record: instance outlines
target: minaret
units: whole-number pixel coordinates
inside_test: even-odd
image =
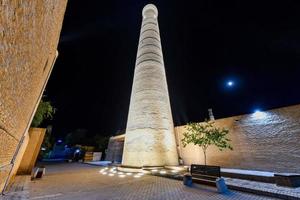
[[[150,166],[178,165],[178,157],[174,132],[174,128],[169,97],[163,58],[160,36],[157,18],[158,16],[158,11],[155,5],[149,4],[144,7],[142,12],[143,18],[140,34],[139,44],[137,53],[133,83],[128,117],[123,155],[122,165],[135,167]]]
[[[208,109],[209,119],[210,121],[214,121],[215,119],[213,113],[212,108],[210,108]]]

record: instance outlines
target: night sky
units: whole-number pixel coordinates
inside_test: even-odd
[[[216,1],[212,0],[186,1],[165,0],[161,1],[125,0],[113,0],[105,1],[87,0],[83,1],[69,0],[66,12],[58,48],[59,56],[55,65],[45,93],[57,109],[56,113],[52,122],[54,136],[61,137],[75,129],[82,128],[87,129],[90,134],[114,135],[118,130],[124,130],[126,126],[140,28],[142,20],[141,10],[148,3],[153,3],[158,7],[159,13],[158,17],[173,116],[175,125],[179,125],[191,121],[201,121],[208,117],[207,109],[212,108],[216,118],[227,117],[240,114],[252,113],[255,108],[263,110],[300,103],[300,22],[299,1],[236,1]],[[235,84],[231,87],[225,84],[230,80]]]

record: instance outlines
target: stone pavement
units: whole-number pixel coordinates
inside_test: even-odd
[[[283,187],[279,186],[278,186],[274,183],[259,182],[257,181],[240,179],[236,178],[232,178],[224,177],[226,184],[227,185],[229,189],[261,195],[278,198],[290,200],[300,200],[300,187],[296,188]],[[167,169],[163,169],[161,170],[166,172],[163,174],[161,174],[160,171],[152,172],[154,171],[149,171],[152,175],[169,178],[174,179],[181,181],[183,180],[183,175],[187,172],[185,171],[181,171],[173,172],[174,170]],[[252,173],[253,177],[254,176],[256,171],[242,170],[231,170],[233,172],[235,171],[239,171],[248,175]],[[258,172],[259,177],[260,176],[264,175],[265,176],[271,176],[272,173],[264,172]]]
[[[292,200],[296,199],[300,199],[300,187],[296,188],[292,188],[276,186],[276,184],[265,183],[261,182],[243,180],[239,179],[225,178],[227,185],[231,186],[231,188],[234,188],[240,190],[249,192],[253,192],[263,194],[270,196],[274,196],[279,197],[283,199],[288,199]]]
[[[274,183],[268,183],[259,181],[248,180],[236,178],[232,178],[224,177],[226,184],[229,189],[261,195],[283,199],[294,200],[300,200],[300,187],[296,188],[284,187],[278,186]],[[169,178],[174,179],[181,181],[183,180],[183,176],[187,171],[180,171],[168,169],[162,169],[155,172],[148,170],[152,175]],[[245,173],[245,175],[249,175],[256,176],[255,172],[258,172],[259,176],[271,177],[274,173],[264,172],[255,171],[243,170],[231,170],[231,172],[239,171],[241,173]],[[165,171],[165,173],[161,175],[160,171]],[[266,179],[261,177],[255,179]]]
[[[259,196],[241,192],[232,191],[225,195],[217,194],[216,188],[212,187],[195,185],[195,186],[191,188],[183,186],[181,181],[174,180],[155,176],[145,175],[139,178],[135,178],[132,176],[127,176],[124,178],[119,178],[115,173],[115,176],[110,176],[99,173],[100,167],[76,163],[65,163],[46,166],[46,175],[41,180],[31,181],[29,185],[30,191],[30,199],[55,199],[59,200],[66,199],[87,199],[91,200],[95,199],[102,200],[136,200],[151,200],[177,200],[191,200],[195,199],[200,200],[224,200],[228,199],[239,200],[264,200],[275,199],[262,196]]]
[[[7,191],[4,196],[0,196],[0,199],[3,200],[25,200],[29,198],[29,190],[28,185],[30,181],[30,176],[24,175],[20,176],[17,176],[15,177],[12,185],[8,188],[7,187]]]

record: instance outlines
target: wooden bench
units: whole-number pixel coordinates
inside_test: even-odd
[[[221,178],[221,170],[219,166],[215,166],[199,165],[192,164],[191,167],[191,172],[190,170],[193,180],[197,181],[195,182],[205,183],[211,185],[215,185],[216,182],[218,178]]]
[[[221,178],[221,168],[218,166],[214,166],[200,165],[192,164],[190,170],[191,175],[186,175],[184,178],[184,184],[187,185],[188,185],[189,181],[188,179],[190,178],[192,182],[202,183],[205,184],[212,185],[217,187],[219,193],[224,193],[228,191],[227,187],[223,178]]]

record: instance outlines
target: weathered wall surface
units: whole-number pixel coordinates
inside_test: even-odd
[[[14,177],[17,173],[19,167],[21,163],[23,157],[27,148],[29,141],[30,137],[29,139],[29,134],[27,133],[24,138],[22,142],[20,143],[20,147],[17,154],[16,153],[16,158],[14,160],[14,164],[11,170],[10,177],[8,178],[12,179],[14,178]]]
[[[217,126],[229,128],[230,132],[229,136],[234,149],[233,151],[228,150],[220,152],[215,147],[208,149],[208,164],[215,165],[219,165],[223,167],[234,168],[260,170],[282,172],[295,172],[300,173],[300,105],[296,105],[254,114],[238,116],[217,120],[215,121]],[[179,153],[185,164],[198,163],[203,164],[203,154],[200,148],[189,144],[185,149],[180,141],[183,138],[184,126],[179,127],[175,127],[177,138],[177,143],[179,146]]]
[[[293,172],[300,173],[300,105],[296,105],[267,111],[255,114],[245,115],[215,120],[216,125],[220,127],[227,127],[230,131],[229,135],[234,151],[227,150],[221,151],[214,147],[209,147],[207,156],[208,164],[215,165],[219,165],[226,168],[250,169],[255,170],[282,172]],[[193,163],[198,164],[204,164],[202,149],[193,145],[189,145],[184,148],[181,142],[185,130],[185,126],[177,126],[175,129],[176,141],[179,155],[183,160],[185,165],[189,165]],[[124,143],[116,142],[124,140],[125,134],[111,138],[108,148],[108,152],[113,152],[114,149],[121,149]],[[112,158],[106,157],[110,160]]]
[[[122,161],[123,150],[124,144],[125,134],[122,135],[114,137],[111,137],[109,141],[106,155],[105,160],[115,162],[121,163]]]
[[[5,182],[13,165],[13,158],[19,143],[26,132],[36,105],[38,101],[45,83],[49,75],[54,60],[56,56],[56,51],[67,0],[60,0],[42,1],[34,0],[30,1],[12,0],[0,0],[0,91],[0,175],[1,186]]]
[[[18,168],[20,164],[26,149],[29,141],[29,136],[27,133],[23,139],[22,143],[19,144],[21,145],[14,161],[14,165],[12,166],[12,165],[8,165],[2,168],[1,169],[0,174],[1,172],[1,183],[0,188],[3,188],[5,184],[6,178],[8,178],[9,172],[10,169],[11,171],[11,177],[15,177],[14,176],[17,172]],[[8,169],[6,170],[1,170],[3,169]],[[9,168],[7,167],[12,167],[13,168]]]
[[[29,140],[26,149],[19,166],[18,169],[17,173],[20,174],[31,174],[31,172],[35,164],[37,158],[40,151],[41,145],[43,141],[46,131],[46,129],[42,128],[30,128],[29,131]]]

